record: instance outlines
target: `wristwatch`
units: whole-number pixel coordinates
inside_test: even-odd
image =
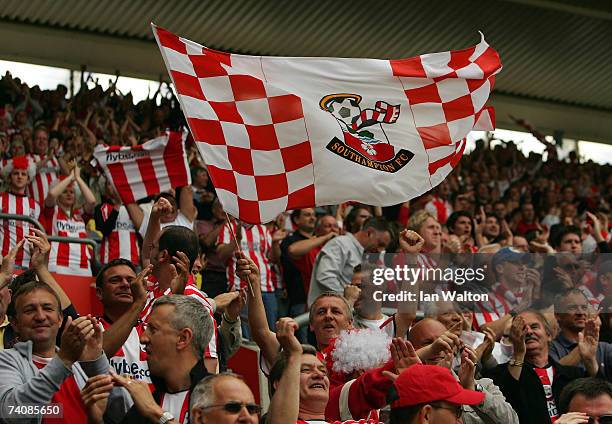
[[[161,417],[159,418],[158,423],[159,424],[165,424],[171,421],[175,420],[175,418],[171,413],[164,411]]]

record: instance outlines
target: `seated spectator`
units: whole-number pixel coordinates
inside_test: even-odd
[[[594,378],[583,378],[570,382],[564,389],[560,397],[560,411],[563,415],[555,422],[558,424],[604,423],[612,421],[612,382]]]
[[[421,365],[417,364],[408,368],[395,378],[392,391],[389,396],[391,404],[390,424],[453,424],[461,420],[463,413],[463,406],[475,406],[482,403],[486,395],[482,392],[465,389],[460,385],[447,369],[433,365]]]
[[[560,393],[567,384],[575,378],[584,377],[586,373],[579,368],[560,365],[549,355],[549,344],[552,338],[548,323],[542,314],[533,310],[526,310],[514,318],[510,332],[510,336],[513,346],[513,357],[507,364],[501,364],[491,370],[485,370],[484,374],[492,378],[517,413],[521,424],[540,424],[553,422],[559,418],[558,402]],[[584,350],[582,358],[589,375],[596,376],[598,369],[595,352],[592,348],[594,341],[589,339],[587,343],[592,347]]]
[[[117,374],[112,374],[113,381],[120,386],[112,391],[108,400],[105,421],[128,423],[168,422],[173,420],[180,423],[184,423],[189,412],[190,394],[198,383],[209,374],[203,363],[204,350],[211,340],[214,329],[207,312],[196,300],[184,295],[172,295],[159,297],[153,305],[145,330],[139,338],[147,354],[147,361],[154,386],[153,394],[144,381],[131,379]],[[166,421],[159,421],[163,416]]]
[[[32,198],[27,196],[26,189],[28,183],[34,174],[34,170],[28,164],[27,158],[22,156],[13,158],[9,166],[4,171],[8,173],[8,188],[6,192],[0,193],[0,212],[8,214],[18,214],[27,216],[38,221],[41,212],[40,205]],[[3,220],[0,226],[0,239],[2,243],[0,254],[5,257],[9,252],[23,237],[29,233],[32,227],[28,222],[17,220]],[[29,263],[29,251],[25,249],[19,251],[15,259],[15,264],[20,267],[27,268]]]
[[[561,365],[575,366],[585,370],[582,357],[581,351],[588,346],[582,339],[592,338],[598,342],[596,348],[596,359],[603,377],[612,380],[612,344],[604,342],[599,342],[599,324],[585,294],[579,289],[572,289],[557,296],[555,303],[555,315],[560,328],[560,333],[552,342],[550,349],[550,356]]]
[[[81,177],[79,167],[75,166],[69,176],[59,180],[56,184],[52,186],[45,200],[43,212],[45,226],[47,233],[57,236],[79,238],[87,238],[86,222],[89,216],[92,216],[96,201],[95,197]],[[53,242],[50,259],[50,270],[61,274],[91,276],[92,274],[90,265],[92,257],[91,247],[85,244],[62,242]],[[82,207],[77,207],[77,197],[74,183],[75,181],[85,201]]]
[[[361,263],[363,254],[384,251],[391,241],[391,232],[387,221],[382,218],[377,217],[369,219],[365,222],[362,229],[353,234],[349,233],[345,235],[336,237],[328,242],[317,257],[312,274],[308,296],[308,304],[312,305],[315,299],[322,293],[329,291],[342,293],[345,286],[350,284],[353,274],[354,267]]]
[[[76,319],[68,318],[62,335],[59,350],[56,345],[56,337],[63,319],[60,298],[48,284],[36,282],[29,282],[19,287],[14,296],[11,320],[19,339],[13,348],[0,351],[0,410],[3,417],[11,416],[9,407],[26,404],[45,405],[52,403],[61,403],[63,407],[63,419],[67,422],[79,423],[86,422],[86,415],[80,400],[80,391],[89,377],[108,372],[108,362],[102,350],[102,332],[97,320],[89,316],[83,316]]]
[[[190,403],[190,422],[194,424],[233,424],[238,422],[242,424],[258,424],[261,407],[255,401],[253,393],[240,375],[229,373],[222,373],[216,375],[208,376],[200,381],[193,391]]]
[[[465,389],[474,390],[486,394],[479,404],[464,408],[463,423],[486,423],[490,422],[519,423],[516,414],[499,389],[490,378],[476,378],[476,365],[478,361],[476,352],[465,345],[461,354],[459,351],[461,344],[459,337],[437,320],[429,318],[425,318],[413,326],[409,334],[409,339],[423,362],[430,365],[441,366],[452,370],[453,363],[456,357],[459,363],[458,373],[453,375]],[[460,323],[455,326],[460,329]]]

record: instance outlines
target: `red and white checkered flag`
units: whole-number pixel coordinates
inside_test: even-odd
[[[482,39],[478,45],[464,50],[430,54],[399,60],[328,58],[297,58],[236,55],[212,50],[153,25],[153,30],[193,136],[204,158],[222,204],[227,212],[249,223],[269,222],[280,212],[291,209],[339,203],[350,200],[381,206],[397,204],[424,193],[441,182],[459,161],[465,147],[464,139],[471,130],[493,130],[493,113],[485,104],[493,87],[494,77],[501,69],[500,56]]]
[[[186,133],[169,132],[162,136],[133,147],[119,146],[97,146],[94,152],[94,157],[104,171],[105,175],[114,185],[123,203],[128,204],[149,196],[158,194],[163,191],[191,184],[191,177],[184,147]]]

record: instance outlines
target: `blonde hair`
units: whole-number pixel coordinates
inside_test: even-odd
[[[436,219],[434,215],[427,211],[423,209],[416,212],[412,215],[410,217],[407,225],[407,229],[418,232],[423,224],[427,219],[432,218]]]

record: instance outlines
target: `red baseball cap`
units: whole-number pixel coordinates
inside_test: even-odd
[[[459,405],[475,405],[481,403],[484,399],[486,393],[464,389],[447,368],[433,365],[423,365],[417,364],[412,366],[400,374],[398,378],[394,381],[394,386],[397,393],[398,399],[390,403],[392,408],[406,407],[421,404],[438,401],[443,401]]]

